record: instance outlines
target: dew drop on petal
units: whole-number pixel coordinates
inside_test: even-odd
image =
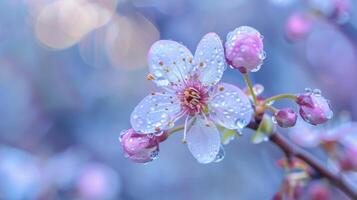
[[[238,118],[240,119],[237,119],[235,123],[238,127],[238,129],[243,129],[246,125],[247,123],[245,119],[244,119]]]
[[[149,95],[144,98],[134,110],[131,116],[131,124],[134,129],[139,132],[144,133],[154,133],[160,130],[165,130],[171,127],[173,123],[177,120],[178,115],[181,111],[181,106],[179,101],[174,100],[169,97],[174,94],[169,94],[155,93],[155,95]]]
[[[224,159],[225,155],[225,151],[223,147],[221,146],[217,155],[216,156],[215,160],[213,161],[217,163],[222,161]]]
[[[250,121],[253,113],[252,105],[249,99],[241,89],[233,85],[225,83],[221,83],[217,85],[217,88],[225,88],[222,90],[217,90],[212,99],[209,103],[209,107],[211,118],[216,123],[228,129],[241,129],[245,127]]]
[[[214,85],[220,80],[226,68],[226,64],[223,45],[218,35],[214,33],[207,33],[202,39],[198,45],[194,57],[195,63],[199,63],[195,67],[194,71],[198,75],[198,79],[202,82],[202,84],[207,86]]]

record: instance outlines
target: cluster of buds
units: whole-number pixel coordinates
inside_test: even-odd
[[[299,113],[302,119],[308,123],[313,125],[317,125],[322,124],[326,122],[333,117],[333,113],[330,106],[329,101],[322,96],[320,90],[315,90],[307,89],[305,93],[294,96],[292,96],[295,102],[299,107]],[[297,113],[291,108],[282,108],[284,109],[277,110],[274,115],[276,121],[279,126],[285,128],[289,128],[295,126],[297,119]]]

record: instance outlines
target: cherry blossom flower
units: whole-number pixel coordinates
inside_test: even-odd
[[[226,68],[226,64],[223,45],[218,35],[214,33],[208,33],[203,37],[198,46],[194,56],[191,53],[186,47],[174,41],[166,40],[160,40],[153,44],[148,54],[149,71],[148,80],[152,80],[157,85],[165,90],[162,92],[154,92],[144,98],[136,107],[131,115],[131,125],[138,133],[145,134],[157,133],[172,128],[178,119],[184,118],[185,123],[184,134],[184,138],[192,155],[201,163],[209,163],[215,160],[221,149],[220,133],[216,125],[229,129],[241,129],[249,123],[253,113],[253,110],[249,99],[240,88],[226,83],[218,83],[220,80]]]

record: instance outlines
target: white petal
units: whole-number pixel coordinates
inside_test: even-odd
[[[223,45],[219,36],[215,33],[207,33],[202,39],[198,45],[194,58],[195,64],[195,71],[197,74],[199,79],[204,85],[209,86],[215,85],[221,78],[225,69],[226,69],[226,64]]]
[[[211,119],[222,126],[229,129],[241,129],[245,127],[250,121],[253,114],[253,109],[251,103],[249,99],[242,90],[235,86],[230,84],[224,83],[220,83],[222,84],[217,85],[209,103],[209,110]]]
[[[146,96],[135,108],[131,115],[131,124],[134,129],[135,130],[142,133],[152,133],[157,132],[160,130],[165,130],[172,127],[177,119],[181,111],[181,107],[179,102],[174,95],[169,94],[157,93],[153,93],[153,94]]]
[[[183,83],[184,79],[188,79],[189,75],[193,68],[192,61],[193,57],[190,51],[184,46],[174,41],[166,40],[161,40],[154,43],[151,48],[148,56],[149,70],[154,79],[153,81],[159,86],[170,86],[175,84],[180,85]]]
[[[197,159],[197,161],[204,164],[212,162],[215,160],[220,148],[220,134],[216,126],[211,122],[208,127],[206,123],[201,117],[197,117],[196,120],[192,126],[188,131],[186,140],[188,145],[188,147],[193,156]]]

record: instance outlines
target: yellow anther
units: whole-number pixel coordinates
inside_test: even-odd
[[[148,74],[147,76],[147,80],[152,81],[150,80],[154,80],[154,76],[152,74]]]

